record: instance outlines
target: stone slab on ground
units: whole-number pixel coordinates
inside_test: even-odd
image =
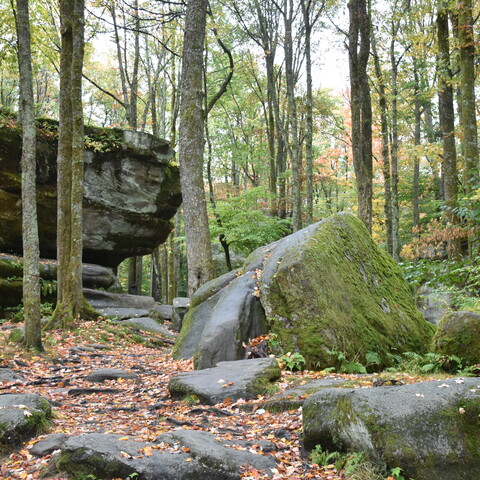
[[[51,405],[46,399],[36,394],[0,394],[0,447],[5,446],[14,446],[29,438],[33,437],[41,428],[45,426],[46,421],[51,417]]]
[[[153,305],[149,312],[149,315],[160,320],[171,320],[173,315],[173,308],[171,305],[167,305],[156,303],[157,304]]]
[[[56,450],[60,449],[63,444],[68,438],[67,434],[61,433],[51,434],[35,443],[29,451],[33,455],[40,457],[50,454]]]
[[[98,308],[97,310],[102,316],[107,317],[113,318],[121,320],[132,318],[149,317],[149,310],[147,309],[134,308],[118,307],[108,307],[106,308]]]
[[[100,308],[121,307],[125,308],[150,309],[155,303],[154,297],[146,296],[134,295],[119,293],[112,293],[104,291],[84,288],[83,290],[85,298],[89,302],[91,306],[97,309]]]
[[[121,325],[127,325],[144,331],[158,333],[164,335],[164,336],[173,338],[173,336],[168,330],[168,329],[161,325],[156,321],[150,317],[142,317],[138,318],[131,318],[117,322]]]
[[[265,409],[270,411],[279,412],[297,409],[302,406],[307,398],[318,391],[325,388],[334,388],[339,387],[348,383],[348,380],[337,378],[325,378],[308,381],[304,384],[287,389],[280,393],[273,396],[265,402],[258,405]]]
[[[78,475],[94,475],[101,479],[124,478],[135,473],[138,480],[186,480],[197,479],[220,480],[233,480],[240,479],[237,451],[220,445],[213,449],[214,435],[205,432],[183,435],[175,432],[167,438],[179,444],[189,441],[193,448],[187,454],[179,449],[172,450],[163,445],[163,449],[156,449],[155,445],[123,439],[120,435],[91,433],[69,438],[62,446],[62,450],[56,461],[57,471]],[[270,465],[271,461],[259,455],[250,454],[243,457],[244,463],[252,462],[255,467],[257,462],[262,465]],[[205,452],[200,440],[212,447],[210,452]],[[149,454],[145,456],[147,446]]]
[[[103,382],[106,380],[115,380],[120,378],[125,379],[139,379],[138,375],[119,369],[107,368],[103,368],[91,372],[85,379],[86,381],[95,382]]]
[[[170,394],[175,398],[182,398],[189,395],[197,395],[203,403],[213,405],[221,402],[228,398],[233,400],[244,399],[251,399],[263,394],[269,383],[280,378],[281,374],[277,361],[273,358],[258,358],[254,359],[220,362],[213,368],[182,373],[172,378],[169,383]]]
[[[480,378],[457,378],[405,385],[362,389],[323,389],[308,398],[303,405],[304,444],[309,450],[320,443],[323,450],[338,451],[339,441],[347,451],[366,453],[369,458],[387,469],[401,467],[405,477],[417,480],[461,480],[478,478],[480,470]]]
[[[9,368],[0,368],[0,383],[5,382],[18,382],[25,383],[26,379],[20,374],[14,370]]]

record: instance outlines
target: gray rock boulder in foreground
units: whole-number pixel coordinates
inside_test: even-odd
[[[225,275],[204,285],[192,298],[190,310],[184,320],[174,353],[176,358],[193,357],[196,369],[213,367],[217,362],[243,358],[248,340],[268,330],[275,334],[279,353],[299,352],[306,358],[306,367],[318,369],[336,365],[339,359],[328,350],[343,352],[347,358],[366,363],[365,354],[375,352],[385,367],[392,361],[389,354],[409,351],[426,352],[435,328],[425,320],[415,306],[413,294],[397,264],[383,251],[376,246],[363,223],[351,214],[337,214],[264,247],[258,249],[249,256],[242,270]]]
[[[309,450],[320,444],[323,450],[335,451],[339,449],[366,453],[371,460],[387,468],[402,467],[405,477],[417,480],[462,480],[479,478],[480,470],[480,378],[456,379],[432,381],[408,385],[362,389],[323,389],[309,397],[303,405],[304,444]]]
[[[213,368],[182,373],[172,378],[169,383],[170,394],[175,398],[183,398],[189,395],[196,395],[203,403],[213,405],[221,402],[228,398],[233,400],[244,399],[251,399],[263,394],[270,383],[280,378],[281,374],[277,361],[273,358],[258,358],[252,359],[218,363],[217,367]]]
[[[44,398],[36,394],[0,394],[0,449],[3,447],[10,447],[18,444],[25,440],[34,436],[45,427],[48,420],[51,416],[51,407],[49,402]]]
[[[250,465],[256,468],[273,468],[275,464],[273,459],[247,452],[241,452],[225,446],[216,441],[215,436],[207,432],[193,431],[188,432],[176,431],[158,437],[158,443],[168,443],[171,448],[164,444],[159,450],[155,445],[129,440],[120,440],[120,435],[104,434],[87,434],[69,438],[61,447],[62,451],[57,461],[57,469],[61,472],[82,476],[93,475],[104,480],[115,478],[124,478],[135,473],[138,480],[233,480],[240,479],[240,466]],[[190,449],[187,454],[181,450],[182,446]]]

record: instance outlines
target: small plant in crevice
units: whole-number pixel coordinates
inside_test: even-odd
[[[347,359],[346,353],[341,351],[333,350],[327,350],[327,354],[332,358],[332,362],[333,362],[338,366],[330,367],[323,370],[326,372],[331,372],[336,371],[340,373],[353,374],[358,373],[362,374],[367,373],[366,367],[363,364],[356,360],[351,360]]]
[[[298,352],[293,353],[289,352],[286,354],[282,355],[279,359],[282,368],[292,371],[298,370],[302,370],[305,363],[305,359],[303,355]]]
[[[321,445],[316,445],[316,447],[310,452],[309,457],[313,463],[320,465],[320,466],[330,464],[337,461],[341,457],[341,453],[337,451],[331,452],[327,450],[324,451]]]

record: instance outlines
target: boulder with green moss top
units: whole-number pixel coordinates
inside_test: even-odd
[[[136,132],[113,129],[85,127],[86,143],[84,168],[84,202],[83,206],[84,232],[83,257],[86,262],[114,267],[127,257],[147,254],[166,239],[172,227],[170,222],[181,202],[179,175],[178,167],[172,163],[174,153],[167,142],[144,132]],[[21,231],[21,181],[20,176],[21,136],[16,120],[13,116],[10,122],[3,122],[0,128],[0,251],[21,255],[22,236]],[[37,187],[40,247],[41,255],[47,258],[56,258],[56,186],[57,122],[43,119],[37,121]]]
[[[36,394],[0,394],[0,450],[17,445],[23,441],[32,437],[45,430],[48,425],[51,414],[51,407],[49,402],[44,398]]]
[[[437,326],[437,330],[433,339],[433,350],[437,353],[448,356],[453,355],[463,359],[466,363],[471,365],[480,363],[480,315],[476,313],[465,311],[458,311],[449,314],[442,318]]]
[[[419,480],[461,480],[477,478],[480,471],[480,381],[474,378],[456,379],[425,382],[415,384],[364,389],[323,389],[308,398],[303,405],[304,444],[308,450],[320,445],[324,451],[336,451],[363,452],[371,460],[387,470],[398,467],[402,468],[404,477]]]
[[[177,357],[194,356],[195,368],[207,368],[215,365],[217,361],[243,358],[249,339],[268,329],[276,335],[278,353],[299,352],[305,357],[307,367],[321,368],[336,365],[338,354],[328,352],[342,352],[348,360],[366,363],[367,352],[375,352],[386,367],[391,362],[389,354],[409,351],[422,352],[427,351],[435,328],[425,320],[415,306],[413,294],[396,263],[384,252],[376,246],[362,222],[351,214],[338,214],[257,250],[250,255],[239,275],[228,277],[228,282],[213,281],[202,288],[201,295],[192,299],[192,307],[186,318],[174,352]],[[254,309],[257,313],[254,318],[251,313]],[[269,324],[265,328],[265,317]]]

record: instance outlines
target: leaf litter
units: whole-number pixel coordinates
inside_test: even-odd
[[[309,460],[302,447],[302,417],[301,408],[273,414],[262,407],[269,397],[260,395],[256,400],[240,400],[233,402],[230,398],[213,407],[172,399],[167,391],[170,377],[194,369],[192,360],[173,360],[169,344],[162,348],[152,345],[157,339],[157,345],[161,344],[161,338],[149,332],[150,343],[139,345],[135,332],[116,334],[111,323],[99,317],[98,321],[82,323],[81,327],[71,332],[56,330],[49,331],[44,340],[46,352],[39,355],[24,351],[7,340],[9,330],[16,325],[4,323],[0,335],[0,342],[3,348],[0,366],[13,368],[27,379],[26,384],[19,381],[0,383],[1,393],[36,393],[48,399],[52,403],[55,414],[48,432],[32,439],[5,458],[0,458],[0,480],[31,480],[42,478],[52,454],[39,458],[30,454],[30,448],[38,441],[53,433],[63,433],[69,436],[95,432],[113,433],[121,436],[120,440],[132,440],[149,444],[138,452],[138,456],[151,456],[155,449],[189,452],[188,448],[156,442],[158,436],[179,427],[210,432],[227,445],[236,449],[247,449],[252,453],[272,455],[277,459],[277,466],[269,472],[246,467],[241,474],[242,479],[298,480],[302,479],[337,480],[347,479],[344,471],[337,471],[334,465],[319,466]],[[313,379],[327,377],[326,373],[309,371],[293,372],[282,371],[282,378],[276,385],[282,391],[291,386],[302,385]],[[93,384],[84,379],[89,373],[100,368],[117,368],[139,375],[137,379],[120,378]],[[354,381],[357,388],[372,387],[372,377],[329,373],[328,377],[336,377]],[[261,439],[275,445],[272,452],[263,452]],[[412,383],[420,379],[405,374],[405,382]],[[247,447],[237,444],[238,439],[247,440],[251,446]],[[67,480],[64,476],[47,477],[51,480]],[[82,390],[84,394],[71,393]]]

